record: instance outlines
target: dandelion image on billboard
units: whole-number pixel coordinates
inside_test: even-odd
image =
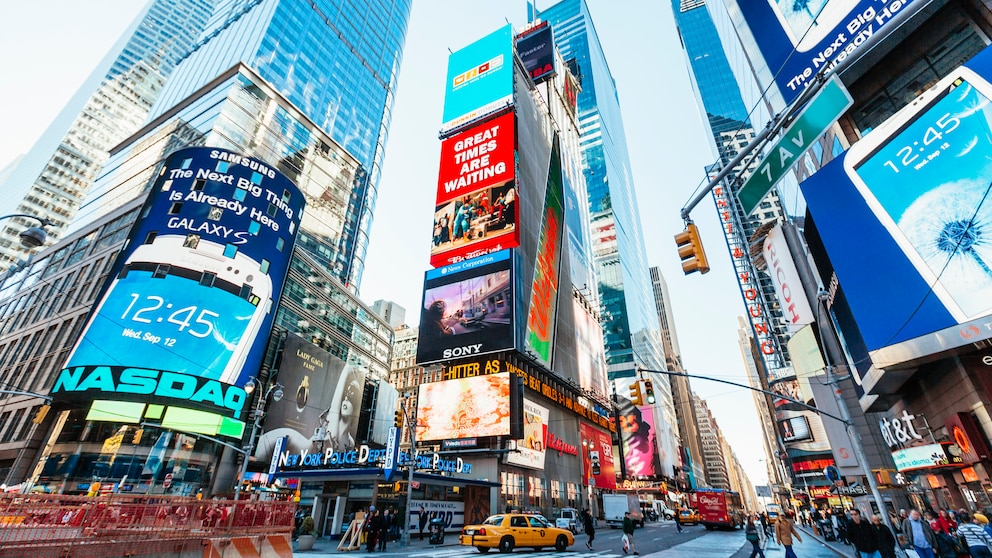
[[[942,98],[893,136],[855,169],[863,184],[857,184],[869,204],[923,277],[934,286],[934,292],[949,311],[962,321],[982,316],[992,310],[992,200],[988,198],[992,184],[992,111],[986,96],[966,81],[962,80]]]

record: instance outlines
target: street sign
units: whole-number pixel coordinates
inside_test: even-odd
[[[774,145],[766,154],[757,168],[749,177],[737,193],[737,197],[747,215],[751,214],[761,201],[807,149],[823,135],[853,104],[853,99],[835,74],[802,110]]]
[[[396,466],[398,459],[398,441],[400,428],[394,426],[389,429],[388,434],[384,467],[384,476],[387,481],[391,480],[396,470]]]
[[[173,479],[173,474],[171,473],[167,473],[169,474],[166,474],[164,479],[163,486],[165,488],[169,488],[171,484]]]

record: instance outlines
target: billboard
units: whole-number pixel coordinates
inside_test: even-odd
[[[582,452],[584,485],[608,489],[616,489],[616,471],[613,454],[613,448],[610,434],[581,421],[579,425]]]
[[[575,329],[577,352],[577,370],[579,386],[584,389],[599,393],[609,393],[606,367],[604,339],[602,326],[589,308],[577,297],[573,297],[573,313],[575,324]]]
[[[442,133],[461,126],[512,104],[513,98],[513,40],[512,27],[508,24],[489,35],[449,55],[443,112]]]
[[[762,253],[767,265],[767,272],[771,277],[783,316],[791,333],[795,333],[804,326],[814,321],[816,317],[811,309],[800,280],[797,268],[789,250],[781,225],[776,225],[768,234],[763,243]]]
[[[399,408],[399,391],[387,381],[377,380],[376,401],[369,441],[376,444],[386,445],[389,438],[389,432],[395,422],[395,413]]]
[[[987,339],[992,333],[985,325],[992,311],[992,254],[983,232],[992,218],[992,201],[986,198],[992,178],[992,143],[988,139],[992,133],[992,87],[984,76],[992,76],[992,51],[987,49],[945,78],[801,185],[817,230],[876,367],[881,368]]]
[[[809,425],[805,416],[801,415],[778,421],[780,435],[783,442],[791,442],[808,440],[812,438]]]
[[[428,271],[426,275],[417,351],[417,364],[424,364],[456,358],[483,354],[513,348],[513,311],[510,249],[457,264]]]
[[[276,378],[283,386],[285,394],[281,400],[268,402],[264,431],[259,440],[254,454],[257,459],[268,462],[279,440],[285,438],[283,452],[298,454],[304,451],[321,451],[346,452],[355,449],[359,442],[358,425],[366,378],[365,372],[351,366],[317,346],[293,334],[288,334],[285,340]],[[392,425],[392,412],[387,427]]]
[[[952,466],[962,467],[965,465],[959,448],[955,445],[945,442],[901,449],[891,453],[897,470],[901,472]]]
[[[559,139],[555,134],[552,146],[541,231],[534,271],[531,302],[528,316],[526,341],[527,347],[541,363],[550,368],[552,364],[561,257],[564,219],[563,210],[563,191]]]
[[[517,212],[515,181],[515,117],[512,111],[450,137],[442,141],[431,253],[431,266],[439,267],[518,245]]]
[[[88,321],[50,393],[58,401],[88,402],[98,399],[126,400],[198,409],[226,417],[239,417],[248,398],[242,386],[257,373],[290,260],[305,197],[291,181],[264,162],[217,148],[188,148],[168,156]]]
[[[516,441],[517,451],[507,454],[507,463],[535,469],[544,469],[548,429],[548,423],[550,415],[549,409],[524,398],[523,404],[524,408],[524,438]]]
[[[554,75],[555,71],[554,62],[554,42],[552,30],[546,21],[526,31],[517,37],[516,44],[517,52],[524,64],[529,76],[536,83]]]
[[[734,0],[756,43],[757,48],[786,103],[791,103],[824,68],[830,67],[849,56],[872,35],[879,32],[900,10],[913,9],[906,6],[913,1],[908,0],[885,3],[877,0],[806,0],[800,3],[793,0]]]
[[[510,435],[510,372],[496,374],[478,376],[421,384],[419,389],[416,418],[417,428],[416,441],[426,441]]]

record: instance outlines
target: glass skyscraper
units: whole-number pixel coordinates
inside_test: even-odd
[[[31,149],[10,171],[8,177],[1,184],[4,194],[0,202],[0,215],[15,213],[35,215],[54,223],[46,228],[51,244],[58,240],[80,206],[107,159],[109,150],[140,127],[177,63],[187,55],[212,13],[216,0],[152,0],[127,32],[100,64]],[[5,269],[27,254],[18,241],[19,232],[38,223],[29,220],[13,219],[6,221],[0,232],[0,269]]]
[[[368,0],[361,8],[339,0],[221,0],[198,42],[166,84],[150,115],[151,120],[164,114],[239,62],[250,67],[361,163],[345,207],[338,217],[343,220],[340,233],[324,236],[301,234],[296,242],[309,250],[345,284],[355,288],[360,284],[392,108],[412,0]],[[115,191],[94,191],[80,212],[81,226],[102,213],[108,199],[116,197]],[[306,154],[285,152],[282,157],[302,157]]]

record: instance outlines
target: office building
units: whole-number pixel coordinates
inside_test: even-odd
[[[57,242],[76,213],[107,159],[109,150],[140,127],[175,67],[190,51],[213,12],[217,0],[151,0],[125,34],[84,83],[27,154],[17,161],[0,182],[4,195],[0,203],[0,216],[14,213],[35,215],[51,222],[46,228],[50,244]],[[26,227],[38,225],[35,221],[18,218],[5,221],[0,231],[0,271],[27,257],[26,250],[18,241],[18,233]],[[71,49],[71,40],[67,40],[65,48]]]
[[[377,300],[373,304],[371,309],[384,319],[395,329],[400,328],[405,322],[405,308],[391,301],[381,300]]]
[[[692,399],[698,425],[702,450],[702,456],[706,473],[706,487],[713,488],[730,489],[730,479],[725,451],[725,441],[722,433],[705,400],[693,394]]]

